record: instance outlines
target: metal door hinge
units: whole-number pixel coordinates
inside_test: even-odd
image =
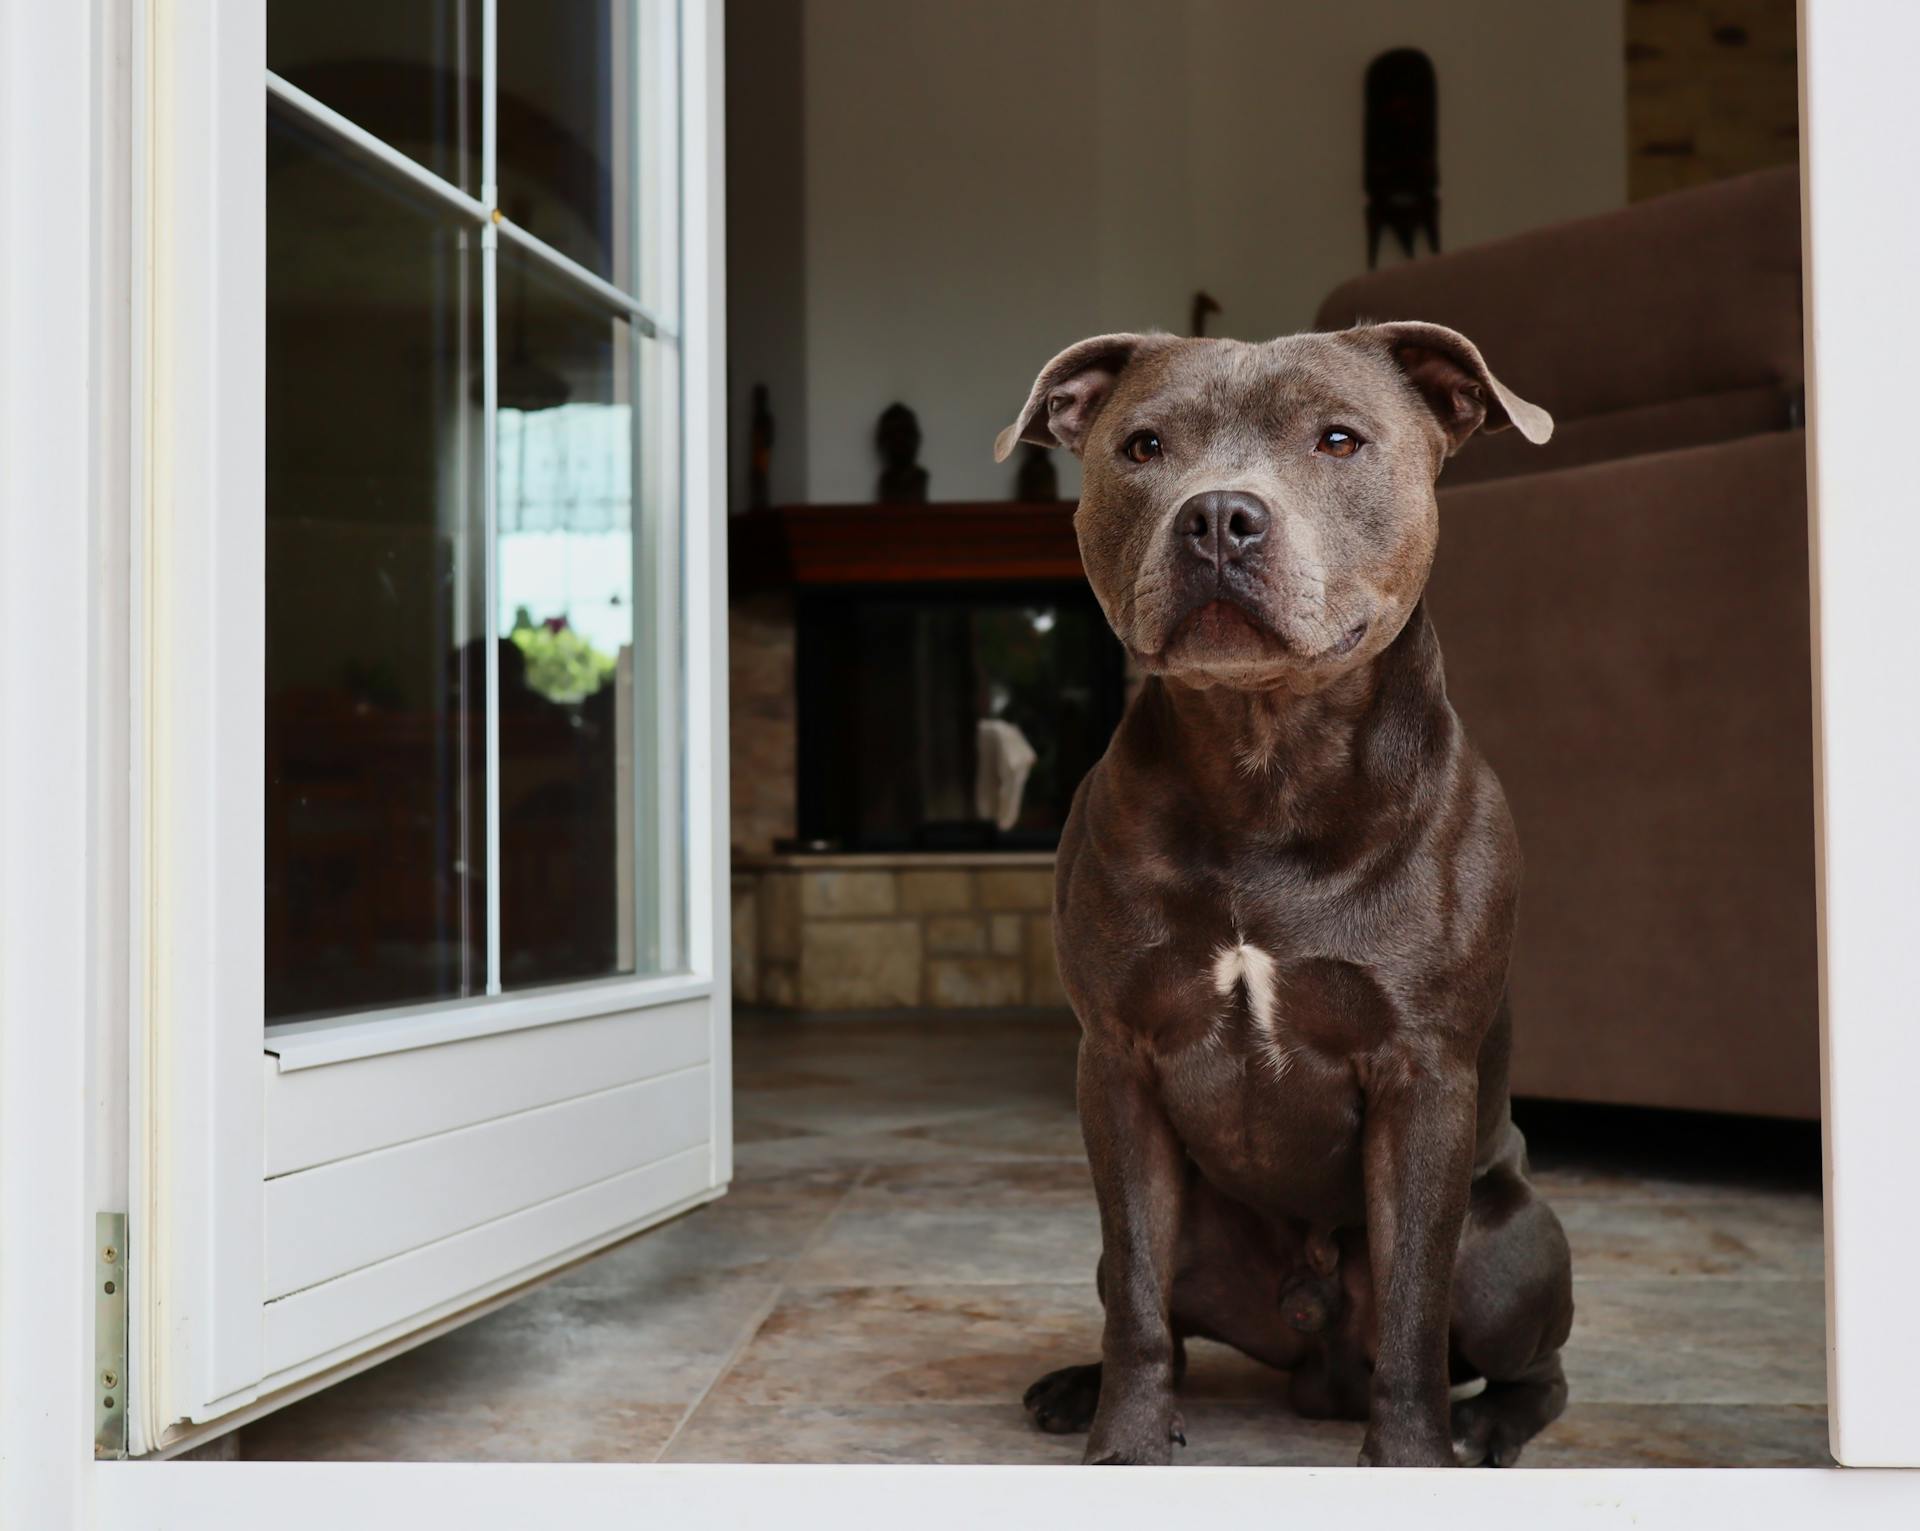
[[[95,1402],[95,1458],[125,1458],[128,1428],[126,1424],[127,1374],[126,1213],[100,1213],[96,1215],[96,1241],[94,1266],[95,1330],[96,1338],[93,1383]]]

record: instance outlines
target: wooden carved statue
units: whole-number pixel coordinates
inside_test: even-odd
[[[876,430],[876,443],[883,464],[878,487],[879,503],[906,504],[926,503],[928,496],[928,472],[916,461],[922,438],[916,414],[902,403],[894,403],[881,413]]]
[[[759,510],[768,508],[770,501],[770,476],[771,454],[775,436],[774,422],[770,410],[768,388],[763,384],[755,384],[752,391],[752,411],[749,438],[749,457],[747,479],[748,509]]]
[[[1437,81],[1431,59],[1418,49],[1404,48],[1382,53],[1369,65],[1365,78],[1364,174],[1369,267],[1376,266],[1382,229],[1391,229],[1406,256],[1413,257],[1416,233],[1425,231],[1431,251],[1438,253]]]
[[[1030,442],[1024,444],[1016,481],[1015,500],[1019,503],[1039,505],[1059,500],[1059,482],[1052,452],[1039,444]]]

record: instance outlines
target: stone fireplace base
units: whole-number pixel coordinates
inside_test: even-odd
[[[870,1009],[1065,1006],[1054,960],[1051,930],[1053,854],[1035,853],[764,855],[737,857],[732,882],[733,974],[735,997],[743,1003],[806,1011]]]

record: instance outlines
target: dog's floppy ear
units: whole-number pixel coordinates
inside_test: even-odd
[[[1542,444],[1550,438],[1554,424],[1549,413],[1511,393],[1492,373],[1475,344],[1456,331],[1433,323],[1403,322],[1367,326],[1358,333],[1386,347],[1397,365],[1423,396],[1446,437],[1450,456],[1479,428],[1495,432],[1513,425],[1529,443]]]
[[[1122,371],[1149,337],[1130,333],[1116,333],[1084,339],[1058,354],[1041,370],[1019,415],[995,440],[994,461],[1002,463],[1023,440],[1045,446],[1063,445],[1079,456],[1087,433]]]

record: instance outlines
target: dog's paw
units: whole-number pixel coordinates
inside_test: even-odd
[[[1082,1463],[1093,1466],[1165,1466],[1171,1463],[1173,1445],[1185,1448],[1184,1418],[1175,1410],[1166,1419],[1164,1431],[1151,1427],[1125,1435],[1118,1431],[1100,1431],[1089,1442]]]
[[[1484,1393],[1454,1404],[1451,1413],[1454,1459],[1462,1467],[1485,1466],[1503,1468],[1514,1466],[1531,1431],[1523,1431],[1496,1402],[1488,1402]]]
[[[1157,1451],[1130,1451],[1117,1448],[1096,1458],[1090,1456],[1085,1459],[1083,1465],[1103,1467],[1112,1466],[1168,1466],[1171,1462],[1170,1448]]]
[[[1090,1427],[1096,1412],[1100,1393],[1101,1366],[1098,1362],[1063,1368],[1046,1374],[1029,1387],[1023,1397],[1023,1404],[1038,1428],[1047,1433],[1068,1434],[1085,1432]]]

